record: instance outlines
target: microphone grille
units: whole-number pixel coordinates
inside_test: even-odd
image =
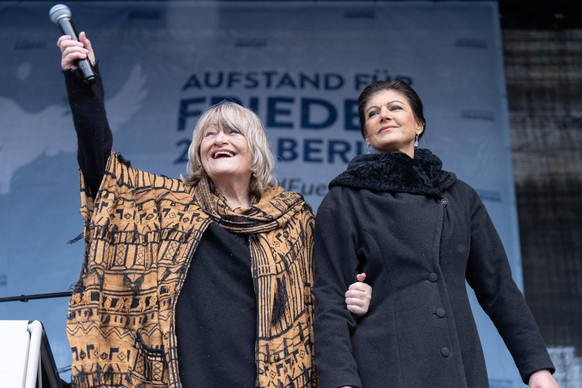
[[[52,7],[49,12],[49,16],[53,23],[58,24],[58,21],[62,18],[71,18],[71,13],[70,8],[63,4],[57,4]]]

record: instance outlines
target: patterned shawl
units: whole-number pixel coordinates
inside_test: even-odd
[[[269,188],[259,202],[248,209],[229,209],[222,197],[211,194],[207,182],[202,181],[195,187],[186,186],[181,181],[133,169],[114,152],[108,161],[106,172],[94,202],[83,186],[81,190],[81,212],[85,220],[85,257],[82,272],[70,302],[67,320],[67,333],[73,354],[72,374],[74,387],[180,387],[175,319],[176,303],[192,257],[207,226],[213,221],[230,231],[249,235],[252,274],[258,307],[256,351],[257,387],[312,387],[317,385],[313,356],[312,330],[313,308],[311,290],[313,281],[312,258],[313,215],[310,207],[298,194],[285,192],[280,188]]]
[[[223,228],[235,233],[249,235],[252,277],[257,299],[258,311],[256,353],[258,387],[277,387],[286,386],[301,387],[316,386],[317,379],[313,362],[312,327],[313,307],[311,295],[312,279],[312,240],[313,218],[311,209],[299,193],[286,192],[280,187],[268,187],[259,202],[246,209],[230,209],[222,196],[211,193],[208,182],[204,178],[195,186],[194,195],[202,210]]]

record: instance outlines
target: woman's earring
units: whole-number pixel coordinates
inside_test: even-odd
[[[419,145],[419,136],[417,133],[415,134],[414,147],[418,147]]]
[[[366,143],[367,147],[367,154],[370,154],[371,152],[371,147],[369,143]]]

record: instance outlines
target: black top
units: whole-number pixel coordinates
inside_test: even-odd
[[[104,174],[108,157],[112,149],[112,133],[107,120],[104,102],[104,91],[102,82],[97,65],[95,68],[96,80],[95,84],[89,85],[84,83],[82,74],[78,71],[64,71],[69,102],[72,112],[75,129],[77,133],[78,147],[78,162],[92,197],[95,198]]]
[[[254,356],[256,317],[256,304],[250,269],[250,257],[248,243],[244,237],[227,232],[215,223],[211,223],[197,248],[176,307],[176,330],[178,341],[178,347],[180,378],[184,387],[254,387],[256,375]]]
[[[231,233],[212,222],[205,233],[193,258],[176,306],[176,324],[181,384],[185,387],[254,387],[256,376],[255,356],[256,320],[256,299],[251,275],[249,246],[246,237]],[[95,198],[104,174],[107,160],[112,148],[112,133],[107,121],[104,103],[104,91],[98,67],[95,67],[96,84],[86,85],[78,71],[68,71],[64,72],[74,123],[78,138],[78,162],[92,197]]]

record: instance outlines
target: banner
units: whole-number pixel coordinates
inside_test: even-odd
[[[426,105],[427,131],[420,144],[442,157],[445,167],[476,188],[484,201],[503,240],[518,285],[522,282],[509,138],[502,54],[496,2],[449,3],[445,2],[166,2],[75,2],[70,4],[77,31],[86,31],[93,44],[105,83],[107,112],[114,135],[114,147],[140,169],[176,177],[186,173],[186,153],[197,118],[206,107],[229,98],[255,110],[263,120],[277,161],[276,170],[279,182],[285,189],[303,193],[315,210],[326,192],[328,182],[355,156],[368,151],[359,131],[356,100],[361,89],[372,80],[402,78],[413,85]],[[4,2],[0,4],[0,69],[0,296],[69,291],[81,271],[83,243],[66,244],[83,230],[79,205],[76,139],[60,67],[60,53],[55,44],[60,32],[47,17],[52,4],[44,2]],[[58,367],[70,365],[70,352],[65,334],[67,298],[0,303],[0,319],[37,319],[44,323]],[[492,324],[474,302],[492,387],[514,387],[522,384],[511,357]]]

